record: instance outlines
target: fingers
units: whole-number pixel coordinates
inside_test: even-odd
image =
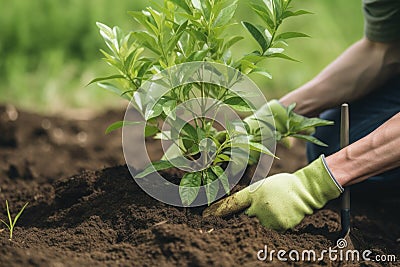
[[[286,230],[285,227],[280,224],[278,220],[273,215],[269,214],[267,210],[263,210],[263,213],[259,213],[261,212],[256,210],[258,209],[252,205],[245,212],[246,215],[250,217],[255,217],[259,220],[260,224],[267,228],[272,229],[277,231],[281,231]]]
[[[223,217],[237,213],[242,211],[247,208],[251,205],[251,200],[247,188],[246,188],[234,194],[215,203],[210,206],[203,211],[203,217],[214,216]]]
[[[250,207],[246,209],[244,213],[248,216],[251,217],[257,216],[256,215],[256,211],[255,213],[254,207],[253,209],[251,205]]]
[[[246,215],[250,217],[257,217],[257,218],[262,226],[263,225],[265,227],[276,230],[280,230],[281,228],[282,227],[277,227],[272,224],[273,220],[274,222],[274,216],[273,218],[270,214],[269,215],[267,210],[263,210],[261,214],[259,209],[258,211],[257,208],[255,205],[251,205],[245,212]]]

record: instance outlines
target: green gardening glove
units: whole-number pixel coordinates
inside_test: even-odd
[[[292,174],[285,173],[277,174],[259,181],[240,191],[210,206],[203,214],[205,216],[226,216],[247,208],[245,213],[250,216],[255,216],[260,220],[261,224],[269,228],[282,231],[292,228],[299,224],[306,214],[312,214],[314,209],[320,209],[330,200],[336,198],[343,192],[343,188],[338,184],[331,174],[325,163],[324,155],[307,166],[299,170]]]
[[[254,120],[252,119],[256,117],[256,116],[261,119],[267,120],[270,115],[272,114],[275,123],[275,127],[278,132],[282,133],[282,134],[287,132],[287,122],[289,118],[286,108],[278,101],[276,100],[272,100],[262,106],[252,115],[244,119],[249,125],[250,129],[254,127],[254,128],[258,126],[258,123]]]
[[[250,129],[255,129],[259,127],[258,122],[254,118],[256,117],[264,121],[271,121],[269,116],[272,115],[274,121],[276,132],[275,138],[282,144],[290,148],[290,140],[286,137],[292,134],[297,134],[301,131],[304,135],[310,135],[315,132],[315,128],[312,124],[319,123],[316,126],[320,123],[325,122],[320,125],[329,125],[328,121],[324,121],[316,118],[310,119],[294,112],[291,108],[287,108],[281,104],[278,100],[271,100],[260,108],[252,115],[243,120],[248,124]],[[260,126],[261,126],[262,134],[267,137],[271,136],[270,135],[271,129],[267,127],[261,123]]]
[[[282,134],[284,134],[288,132],[289,131],[287,122],[289,121],[289,115],[285,106],[284,106],[277,100],[272,100],[268,102],[269,107],[274,117],[276,130]],[[303,116],[293,112],[291,115],[292,117],[296,117],[296,120],[302,120],[307,118]]]

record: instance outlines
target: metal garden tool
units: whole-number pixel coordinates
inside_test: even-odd
[[[348,249],[350,245],[350,247],[354,247],[351,241],[350,236],[350,187],[348,186],[344,188],[344,191],[341,197],[341,235],[342,239],[346,240]],[[348,104],[344,103],[341,107],[341,114],[340,137],[340,148],[342,149],[349,145],[349,108]]]

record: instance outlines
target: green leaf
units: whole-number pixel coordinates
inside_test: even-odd
[[[151,16],[155,23],[155,25],[157,29],[161,29],[163,21],[162,22],[163,16],[164,15],[150,7],[147,7],[147,11],[151,14]]]
[[[247,103],[243,98],[236,96],[237,97],[232,97],[224,100],[223,102],[231,107],[236,110],[242,112],[249,112],[254,111],[255,108],[253,106],[249,106],[252,104]]]
[[[112,29],[106,25],[102,23],[98,22],[96,22],[97,27],[100,29],[101,33],[102,36],[111,40],[112,38],[113,40],[114,35]]]
[[[159,161],[153,162],[148,165],[143,171],[137,174],[136,174],[134,178],[142,178],[148,175],[157,171],[168,169],[174,167],[174,165],[169,161],[165,160],[161,160]]]
[[[232,46],[236,43],[244,39],[244,37],[240,36],[234,36],[232,37],[226,42],[224,46],[226,50],[227,49],[230,48]]]
[[[280,40],[284,40],[294,38],[311,37],[308,35],[303,33],[297,32],[286,32],[281,34],[277,36],[276,36],[275,40],[277,41]]]
[[[186,20],[185,22],[180,24],[175,33],[176,34],[180,34],[184,32],[185,32],[185,31],[187,28],[189,21],[190,20]]]
[[[216,164],[223,162],[229,162],[231,160],[230,157],[224,154],[220,154],[215,157],[217,158],[215,158],[213,163]]]
[[[300,62],[299,61],[288,56],[284,54],[280,53],[275,53],[267,56],[271,58],[274,57],[285,59],[296,62]]]
[[[125,79],[125,76],[121,75],[111,75],[111,76],[96,78],[90,81],[86,86],[87,86],[94,83],[107,80],[114,79],[122,78]]]
[[[293,134],[290,136],[305,140],[312,143],[322,146],[327,147],[328,145],[319,140],[313,136],[298,134]]]
[[[141,26],[145,27],[146,30],[153,33],[153,34],[158,35],[158,28],[154,25],[156,25],[156,21],[153,18],[151,14],[148,10],[143,10],[141,11],[128,11],[128,14],[132,16]]]
[[[175,110],[177,102],[176,100],[169,100],[164,103],[163,103],[162,107],[163,111],[164,112],[166,116],[171,116],[171,119],[174,120],[175,120],[176,116],[175,112],[172,112]]]
[[[188,62],[195,61],[203,61],[204,59],[207,55],[209,51],[208,49],[204,49],[206,50],[194,51],[187,59]]]
[[[185,147],[187,150],[187,154],[190,155],[195,155],[199,153],[200,151],[199,145],[195,143],[191,140],[183,139],[183,143]]]
[[[198,10],[201,10],[201,7],[200,0],[190,0],[194,8]]]
[[[21,209],[17,215],[15,217],[13,222],[13,226],[15,226],[16,223],[19,218],[22,214],[25,209],[29,203],[28,201]]]
[[[126,94],[123,94],[122,90],[114,85],[110,83],[104,82],[105,83],[101,82],[97,83],[97,85],[102,88],[118,95],[129,101],[132,99]]]
[[[151,51],[158,55],[162,54],[161,53],[159,49],[159,44],[158,46],[157,41],[154,36],[144,31],[138,31],[136,32],[132,32],[132,37],[139,43],[143,45]]]
[[[263,52],[267,49],[268,45],[268,43],[264,36],[258,29],[255,25],[251,24],[252,23],[242,21],[242,24],[248,31],[256,41],[257,41],[261,48]]]
[[[332,121],[316,118],[304,118],[297,127],[296,126],[293,130],[297,132],[305,130],[309,128],[312,128],[322,126],[327,126],[332,125],[335,123]]]
[[[273,124],[273,120],[269,121],[264,120],[259,118],[253,118],[252,120],[256,121],[256,122],[260,123],[261,126],[264,126],[268,128],[269,130],[274,131],[275,131],[275,126]],[[272,114],[268,116],[273,116]],[[258,129],[262,130],[259,128],[258,128]]]
[[[173,3],[181,8],[186,12],[189,14],[192,14],[192,12],[190,8],[187,4],[185,0],[169,0]]]
[[[273,15],[271,11],[268,7],[259,5],[254,3],[252,3],[251,6],[254,11],[265,23],[269,29],[270,30],[274,29],[275,27],[275,23],[272,18],[273,18]]]
[[[207,42],[207,36],[203,33],[193,28],[191,28],[188,32],[190,36],[197,41],[202,42]]]
[[[117,121],[108,126],[106,130],[105,129],[105,134],[109,134],[111,132],[123,127],[123,126],[128,125],[136,125],[144,122],[123,121]]]
[[[273,37],[269,30],[266,28],[264,31],[264,33],[267,39],[267,42],[270,44],[273,38]]]
[[[258,69],[257,68],[256,64],[255,66],[256,60],[255,60],[252,62],[248,60],[247,61],[248,56],[247,54],[246,59],[241,59],[240,62],[240,69],[242,73],[247,74],[251,73],[254,69]]]
[[[237,4],[235,3],[231,3],[231,4],[221,10],[218,15],[213,24],[214,27],[217,27],[225,25],[229,23],[229,22],[233,17],[237,8]]]
[[[187,136],[194,140],[198,139],[198,133],[196,129],[188,122],[182,127],[183,132],[186,133]]]
[[[275,158],[280,159],[272,153],[269,149],[262,144],[260,143],[253,142],[249,142],[250,150],[256,151],[270,156]]]
[[[180,182],[179,191],[180,197],[183,205],[188,206],[195,200],[198,194],[201,184],[201,179],[202,177],[200,172],[195,172],[191,173],[186,173],[182,178]]]
[[[253,70],[249,73],[252,73],[259,74],[266,77],[270,79],[272,79],[272,75],[266,71],[260,68],[257,68]]]
[[[146,62],[144,62],[140,67],[138,70],[136,79],[137,79],[141,81],[144,79],[143,77],[149,69],[149,68],[153,63],[150,61]]]
[[[270,56],[274,54],[280,54],[284,52],[284,49],[282,48],[269,48],[265,53],[266,56]]]
[[[151,125],[146,125],[145,128],[144,133],[146,138],[147,137],[152,136],[159,132],[159,130],[157,126]]]
[[[198,5],[198,4],[194,2],[200,2],[201,8],[202,13],[206,20],[209,21],[210,19],[212,7],[210,1],[208,0],[192,0],[193,5]]]
[[[116,43],[115,34],[113,30],[114,29],[112,29],[106,25],[99,22],[96,22],[96,24],[100,30],[100,33],[108,47],[113,51],[116,53],[118,50],[118,44]]]
[[[240,148],[247,149],[265,154],[273,157],[279,159],[279,158],[272,153],[268,148],[263,145],[264,144],[249,141],[249,142],[246,143],[234,142],[231,143],[231,147],[236,147]]]
[[[281,18],[283,11],[282,2],[284,1],[280,0],[272,0],[273,4],[274,13],[277,20],[280,18]]]
[[[225,118],[225,125],[226,123],[225,127],[227,132],[227,134],[226,138],[230,138],[234,136],[238,133],[236,130],[236,125],[238,124],[233,123],[235,122],[231,120],[227,120],[226,116]]]
[[[179,40],[186,29],[189,21],[187,19],[185,22],[180,25],[179,26],[177,30],[174,34],[172,38],[169,40],[168,44],[167,51],[172,52],[175,48]]]
[[[208,204],[209,205],[216,199],[219,189],[219,183],[213,181],[219,179],[209,167],[207,170],[203,172],[204,183]]]
[[[154,139],[165,140],[171,140],[171,132],[169,131],[160,131],[162,132],[158,132],[154,137]]]
[[[286,109],[286,111],[289,117],[290,116],[293,114],[293,113],[296,106],[296,103],[291,103]]]
[[[224,190],[225,190],[226,194],[230,194],[230,189],[228,177],[223,169],[219,166],[212,166],[211,168],[214,173],[218,178],[223,186]],[[229,158],[229,157],[225,155],[225,156]]]
[[[8,202],[6,199],[6,208],[9,221],[10,230],[11,229],[13,229],[13,224],[11,216],[9,207]]]
[[[290,17],[303,15],[308,14],[312,14],[314,13],[304,10],[303,10],[293,11],[295,12],[288,10],[283,13],[282,18],[283,19]]]
[[[199,127],[194,130],[196,130],[196,134],[198,135],[196,135],[198,140],[201,140],[207,137],[205,136],[207,135],[205,131],[206,129],[201,128],[203,127]]]
[[[10,227],[4,220],[0,219],[0,223],[1,221],[9,230],[10,228]]]

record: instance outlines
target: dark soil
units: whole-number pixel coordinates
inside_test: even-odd
[[[332,202],[325,208],[308,217],[294,230],[282,233],[267,229],[258,224],[257,219],[240,214],[226,219],[201,217],[202,208],[186,209],[169,206],[152,199],[139,189],[124,164],[119,131],[106,136],[102,133],[109,123],[121,119],[123,112],[110,112],[89,120],[68,120],[57,117],[45,117],[18,111],[10,107],[0,107],[0,218],[6,219],[5,200],[9,201],[13,215],[28,201],[29,205],[18,222],[12,242],[8,238],[8,230],[0,230],[0,266],[239,266],[255,266],[261,263],[257,258],[257,252],[268,245],[268,250],[312,249],[319,251],[334,246],[340,230],[339,201]],[[373,254],[394,254],[400,260],[400,223],[398,186],[373,185],[355,188],[352,198],[352,239],[356,248],[373,250]],[[297,143],[291,152],[279,146],[278,155],[283,159],[274,163],[271,173],[290,172],[306,164],[303,144]],[[313,264],[333,266],[346,264],[324,259]],[[158,147],[154,144],[153,157],[159,156]],[[382,266],[373,261],[361,264],[372,266]],[[303,265],[303,262],[291,262],[286,265]],[[400,266],[398,261],[386,266]],[[274,265],[281,265],[275,257]]]

